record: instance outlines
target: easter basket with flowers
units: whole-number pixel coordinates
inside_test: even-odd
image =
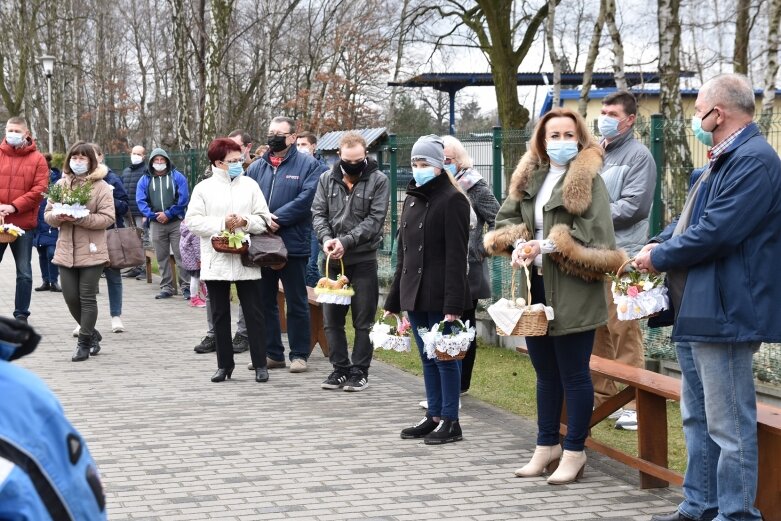
[[[429,329],[423,328],[418,328],[418,332],[424,344],[424,349],[429,359],[438,359],[441,361],[448,361],[461,360],[465,357],[470,344],[475,337],[476,332],[474,327],[470,327],[469,320],[465,324],[459,320],[449,322],[442,320]],[[445,328],[449,324],[451,330],[447,333],[444,332]]]
[[[250,236],[240,231],[232,231],[226,229],[210,238],[212,246],[216,252],[235,254],[243,254],[248,252]]]
[[[324,303],[344,305],[349,305],[351,302],[351,298],[355,293],[354,289],[350,286],[350,280],[345,276],[343,260],[339,259],[341,267],[341,274],[334,280],[328,278],[329,268],[329,264],[331,255],[329,254],[326,259],[325,271],[326,275],[319,280],[315,286],[314,291],[317,296],[317,302]]]
[[[540,303],[531,305],[530,276],[528,266],[524,266],[527,283],[527,300],[516,298],[516,274],[519,270],[513,269],[511,285],[511,294],[510,299],[502,298],[490,306],[487,311],[496,325],[496,331],[499,336],[542,336],[546,334],[548,327],[548,321],[554,318],[553,308]]]
[[[54,216],[66,215],[77,219],[86,217],[90,212],[86,205],[91,197],[92,183],[85,183],[69,188],[60,183],[50,185],[47,192],[42,194],[52,202],[51,214]]]
[[[609,274],[612,281],[611,289],[614,302],[617,307],[617,316],[619,320],[635,320],[649,317],[669,308],[669,298],[667,294],[667,288],[664,284],[664,276],[660,274],[640,272],[631,266],[632,258],[623,264],[615,274]]]
[[[3,216],[0,216],[0,243],[11,243],[15,241],[18,237],[24,235],[25,231],[19,227],[15,225],[11,224],[5,224]]]
[[[375,323],[369,333],[369,338],[375,348],[402,352],[406,352],[410,351],[410,338],[411,326],[406,317],[401,317],[395,314],[390,314]],[[385,322],[391,317],[395,317],[395,325]]]

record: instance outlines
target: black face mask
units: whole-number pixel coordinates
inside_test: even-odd
[[[345,174],[351,177],[355,177],[360,176],[364,169],[366,165],[366,159],[356,164],[354,163],[348,163],[343,160],[340,160],[340,167]]]
[[[288,146],[286,143],[287,136],[278,136],[277,135],[268,138],[267,142],[269,149],[273,152],[280,152],[286,149]]]

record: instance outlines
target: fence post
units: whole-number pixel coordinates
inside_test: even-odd
[[[654,237],[660,233],[662,229],[662,200],[661,193],[664,168],[664,119],[663,115],[658,113],[651,115],[650,128],[650,150],[656,165],[657,175],[653,203],[650,218],[650,237]]]
[[[492,130],[492,190],[494,195],[498,201],[502,202],[502,179],[503,175],[502,170],[502,129],[498,126],[494,126]]]
[[[391,233],[390,241],[391,247],[390,249],[393,253],[396,236],[398,223],[397,192],[397,137],[395,133],[390,133],[388,144],[390,172],[390,201]],[[394,266],[396,261],[395,256],[392,256],[392,262]]]

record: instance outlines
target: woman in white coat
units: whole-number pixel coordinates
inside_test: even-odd
[[[217,138],[210,143],[207,153],[214,175],[195,186],[184,221],[193,233],[200,237],[201,268],[201,279],[206,283],[211,303],[211,312],[214,325],[217,350],[218,369],[211,379],[213,383],[230,379],[235,365],[231,337],[230,296],[230,285],[235,282],[240,303],[246,320],[251,358],[257,382],[266,382],[269,377],[267,368],[264,323],[259,299],[261,272],[260,267],[247,267],[242,264],[240,255],[214,251],[210,238],[224,230],[241,231],[252,234],[259,234],[265,231],[270,214],[266,201],[257,183],[248,177],[243,177],[241,147],[230,138]]]

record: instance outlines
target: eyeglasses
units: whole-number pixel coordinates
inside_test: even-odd
[[[242,157],[241,157],[228,161],[223,160],[222,162],[228,164],[235,164],[239,163],[239,164],[244,162]]]
[[[287,137],[293,134],[291,133],[269,133],[268,135],[267,133],[267,138],[270,139],[276,137]]]
[[[445,156],[444,160],[444,164],[451,164],[455,163],[455,158]]]

